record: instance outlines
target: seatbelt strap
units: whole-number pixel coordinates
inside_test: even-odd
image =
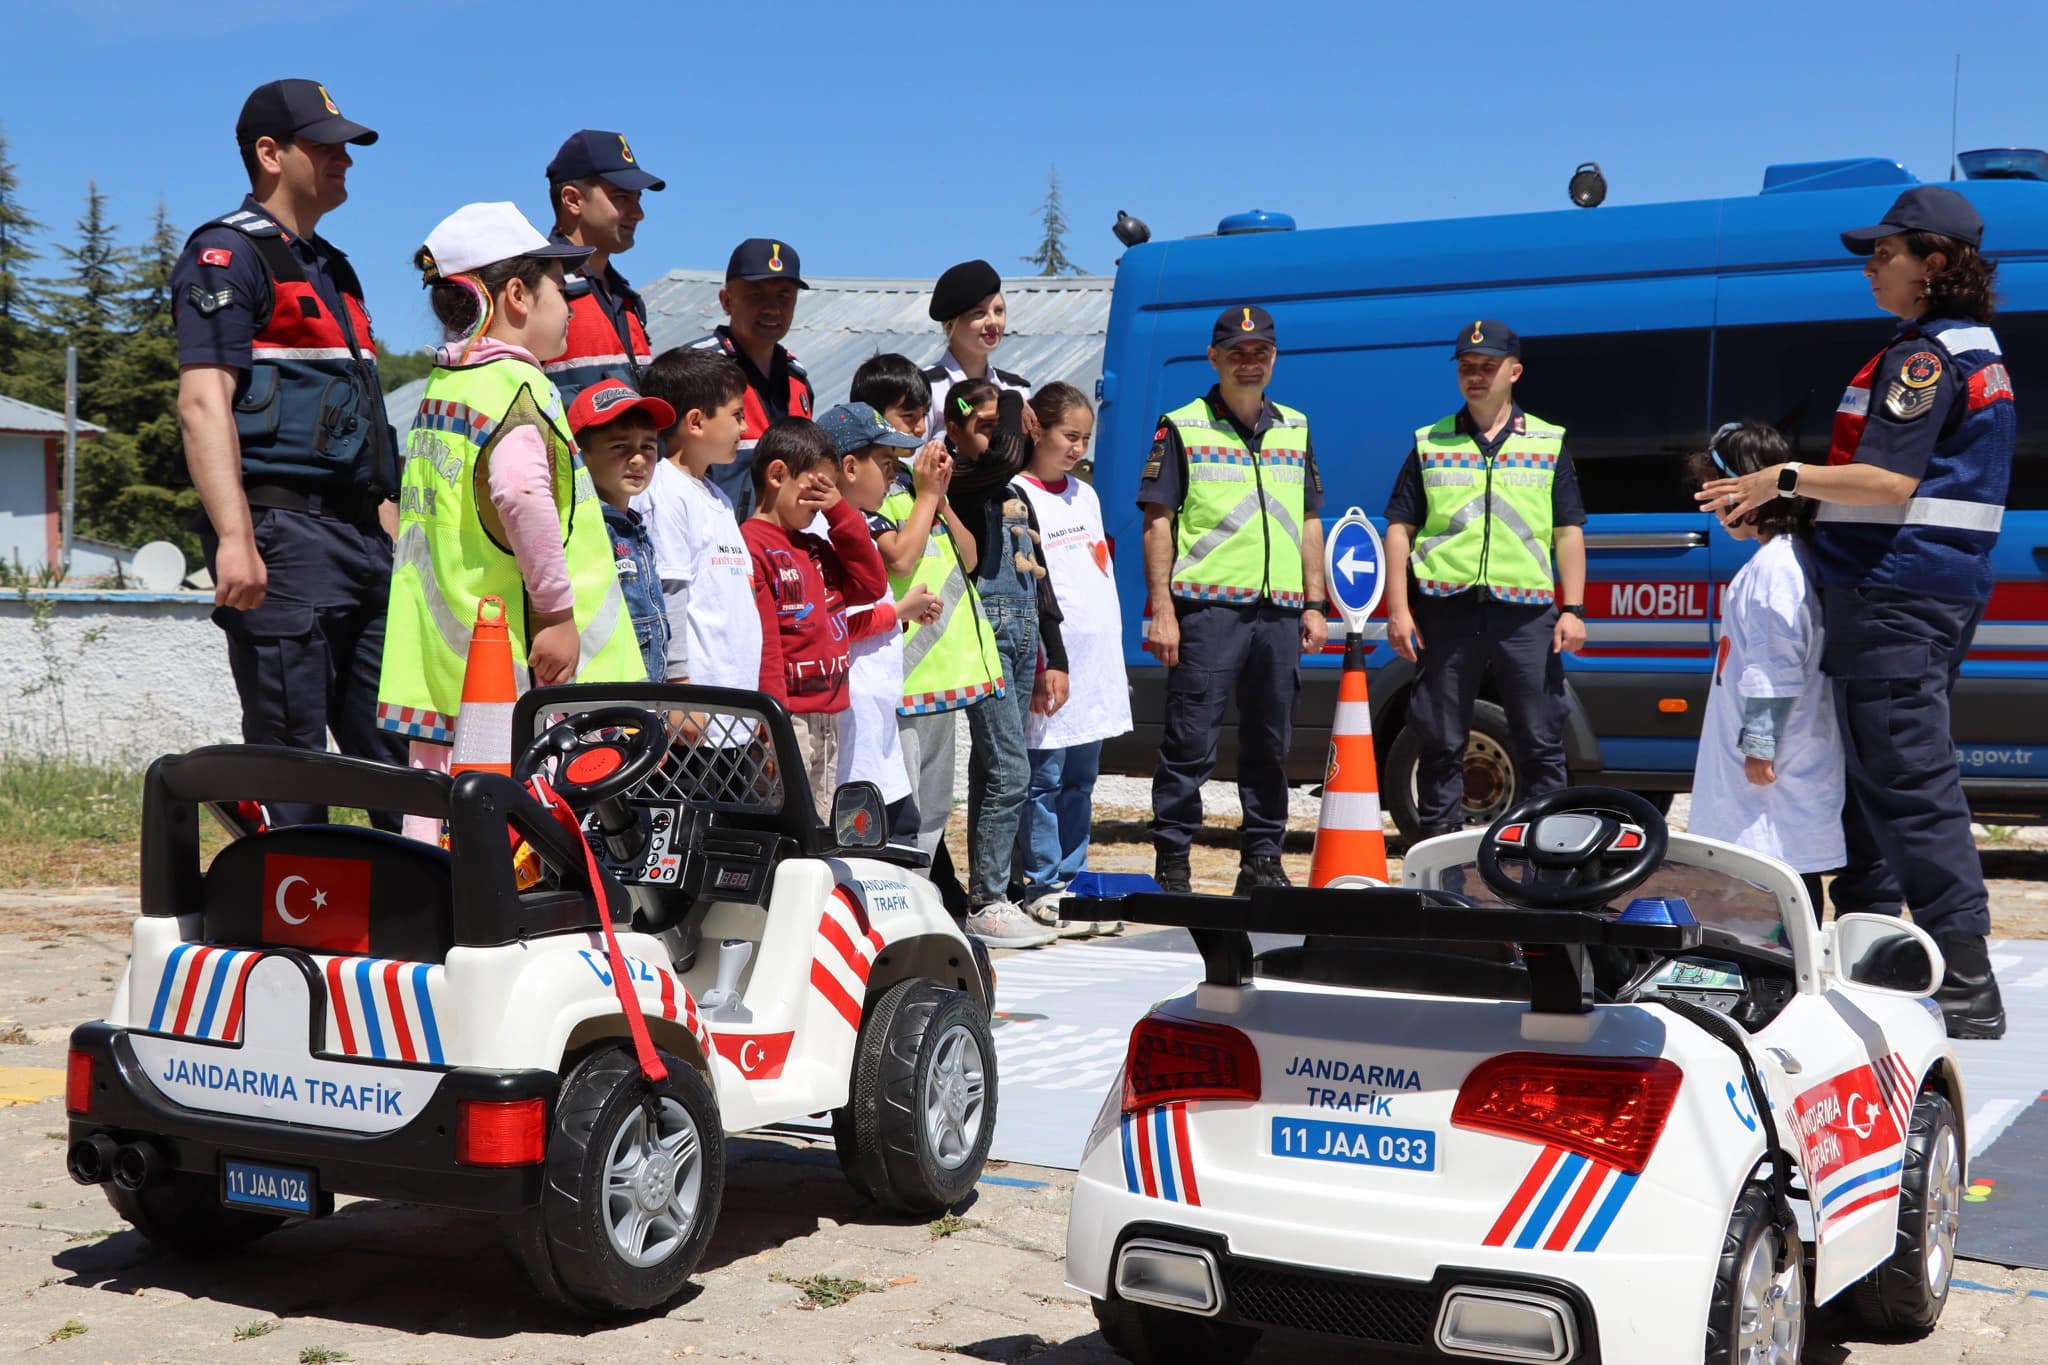
[[[602,873],[580,823],[570,805],[537,774],[528,783],[529,792],[548,809],[558,824],[570,832],[583,849],[589,882],[598,911],[614,990],[624,1013],[642,1076],[655,1085],[667,1079],[668,1072],[655,1049],[623,955],[614,932]]]

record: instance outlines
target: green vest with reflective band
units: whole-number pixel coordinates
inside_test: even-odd
[[[933,714],[965,707],[987,695],[1003,696],[1005,688],[1000,651],[943,520],[943,507],[934,522],[922,557],[909,575],[891,575],[891,590],[899,600],[916,584],[926,584],[941,600],[941,616],[933,625],[909,622],[904,625],[903,694],[898,713],[905,715]],[[916,501],[913,491],[896,485],[884,501],[880,511],[900,525],[908,519]]]
[[[488,457],[498,442],[520,427],[538,427],[547,449],[580,643],[578,682],[639,681],[646,677],[642,656],[624,609],[614,555],[591,480],[567,430],[557,393],[541,369],[509,356],[469,367],[434,370],[406,443],[400,491],[400,512],[379,691],[379,725],[415,738],[451,743],[472,627],[480,599],[495,595],[505,601],[517,689],[529,687],[527,605],[522,577],[489,494]]]
[[[1264,433],[1258,453],[1249,449],[1228,419],[1214,415],[1205,397],[1165,414],[1180,437],[1187,461],[1185,494],[1176,519],[1176,542],[1170,592],[1177,598],[1247,604],[1266,598],[1281,607],[1299,609],[1304,603],[1302,543],[1309,436],[1308,420],[1300,411],[1274,404],[1279,419]]]
[[[1410,580],[1425,594],[1444,596],[1482,585],[1498,600],[1546,605],[1554,600],[1552,492],[1565,429],[1524,413],[1516,420],[1489,462],[1474,437],[1459,430],[1456,413],[1416,432],[1415,440],[1427,502],[1424,524],[1417,529],[1409,561]]]

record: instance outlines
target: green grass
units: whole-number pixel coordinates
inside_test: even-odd
[[[49,1335],[48,1341],[55,1342],[70,1339],[84,1334],[89,1330],[87,1325],[77,1318],[70,1318]]]
[[[829,1308],[838,1306],[864,1293],[878,1291],[883,1287],[866,1281],[822,1275],[797,1278],[776,1274],[771,1279],[801,1290],[809,1308]]]
[[[255,1320],[235,1329],[233,1336],[234,1340],[240,1341],[258,1338],[279,1330],[282,1325],[278,1320]]]
[[[346,1362],[352,1359],[345,1351],[321,1346],[308,1346],[300,1352],[298,1358],[300,1365],[334,1365],[338,1362]]]
[[[950,1212],[928,1224],[930,1236],[935,1240],[947,1238],[959,1232],[981,1226],[978,1221],[960,1217]]]

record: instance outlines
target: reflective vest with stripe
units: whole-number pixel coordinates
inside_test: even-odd
[[[1283,608],[1298,609],[1304,604],[1302,546],[1309,431],[1306,415],[1275,403],[1278,420],[1264,432],[1257,453],[1247,447],[1232,423],[1214,413],[1205,397],[1165,414],[1179,435],[1186,458],[1186,491],[1176,519],[1175,559],[1171,576],[1171,595],[1181,599],[1247,604],[1266,599]]]
[[[212,221],[202,228],[226,227],[246,238],[271,279],[272,305],[252,343],[252,364],[236,387],[233,409],[245,481],[281,480],[305,485],[374,485],[388,495],[393,479],[381,385],[375,367],[375,344],[359,281],[344,256],[329,246],[330,269],[347,317],[336,317],[277,223],[245,208]]]
[[[379,692],[379,725],[414,738],[450,743],[460,700],[470,634],[481,598],[494,595],[504,600],[518,691],[527,689],[528,610],[522,577],[489,494],[488,458],[499,441],[520,427],[537,427],[546,445],[580,642],[577,682],[640,681],[646,677],[643,658],[624,608],[613,549],[590,478],[569,434],[557,394],[539,369],[512,356],[472,366],[434,369],[408,436],[400,494],[400,513]]]
[[[1000,651],[943,519],[943,511],[934,520],[922,557],[909,575],[891,575],[891,591],[899,601],[916,584],[926,584],[941,600],[941,615],[934,625],[905,622],[903,651],[904,690],[898,713],[905,715],[933,714],[965,707],[987,695],[1003,696],[1005,687]],[[915,504],[914,490],[899,481],[882,503],[881,512],[899,525],[908,519]]]
[[[607,311],[590,280],[580,274],[570,276],[566,290],[571,312],[565,353],[542,366],[558,390],[565,410],[572,405],[582,390],[605,379],[616,378],[638,388],[642,372],[652,361],[651,347],[645,328],[645,309],[640,297],[613,274],[608,281],[618,299],[618,326]]]
[[[1426,595],[1446,596],[1482,585],[1496,600],[1547,605],[1555,599],[1552,494],[1565,429],[1524,413],[1517,415],[1491,460],[1486,457],[1474,437],[1460,430],[1456,413],[1416,432],[1415,441],[1427,503],[1424,524],[1416,530],[1408,568],[1412,584]]]
[[[1956,368],[1956,392],[1964,397],[1964,412],[1930,412],[1918,420],[1934,422],[1941,431],[1913,497],[1904,503],[1863,507],[1821,501],[1813,534],[1816,559],[1822,582],[1845,586],[1885,586],[1961,600],[1987,600],[1994,580],[1989,556],[2001,525],[2016,441],[2017,419],[2012,386],[1995,333],[1987,326],[1960,319],[1925,319],[1909,325],[1855,375],[1836,414],[1828,464],[1852,462],[1867,424],[1875,372],[1886,354],[1906,338],[1925,337],[1938,347],[1938,356]]]

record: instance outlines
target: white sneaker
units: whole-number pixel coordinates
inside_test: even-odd
[[[1099,931],[1098,923],[1090,921],[1062,921],[1059,916],[1059,907],[1068,897],[1068,893],[1062,891],[1046,893],[1034,899],[1028,909],[1029,916],[1040,924],[1052,928],[1061,938],[1086,936]]]
[[[1010,901],[997,901],[983,906],[966,916],[965,929],[969,937],[989,948],[1019,949],[1036,948],[1055,941],[1059,936],[1056,931],[1043,928],[1032,921],[1019,906]]]

